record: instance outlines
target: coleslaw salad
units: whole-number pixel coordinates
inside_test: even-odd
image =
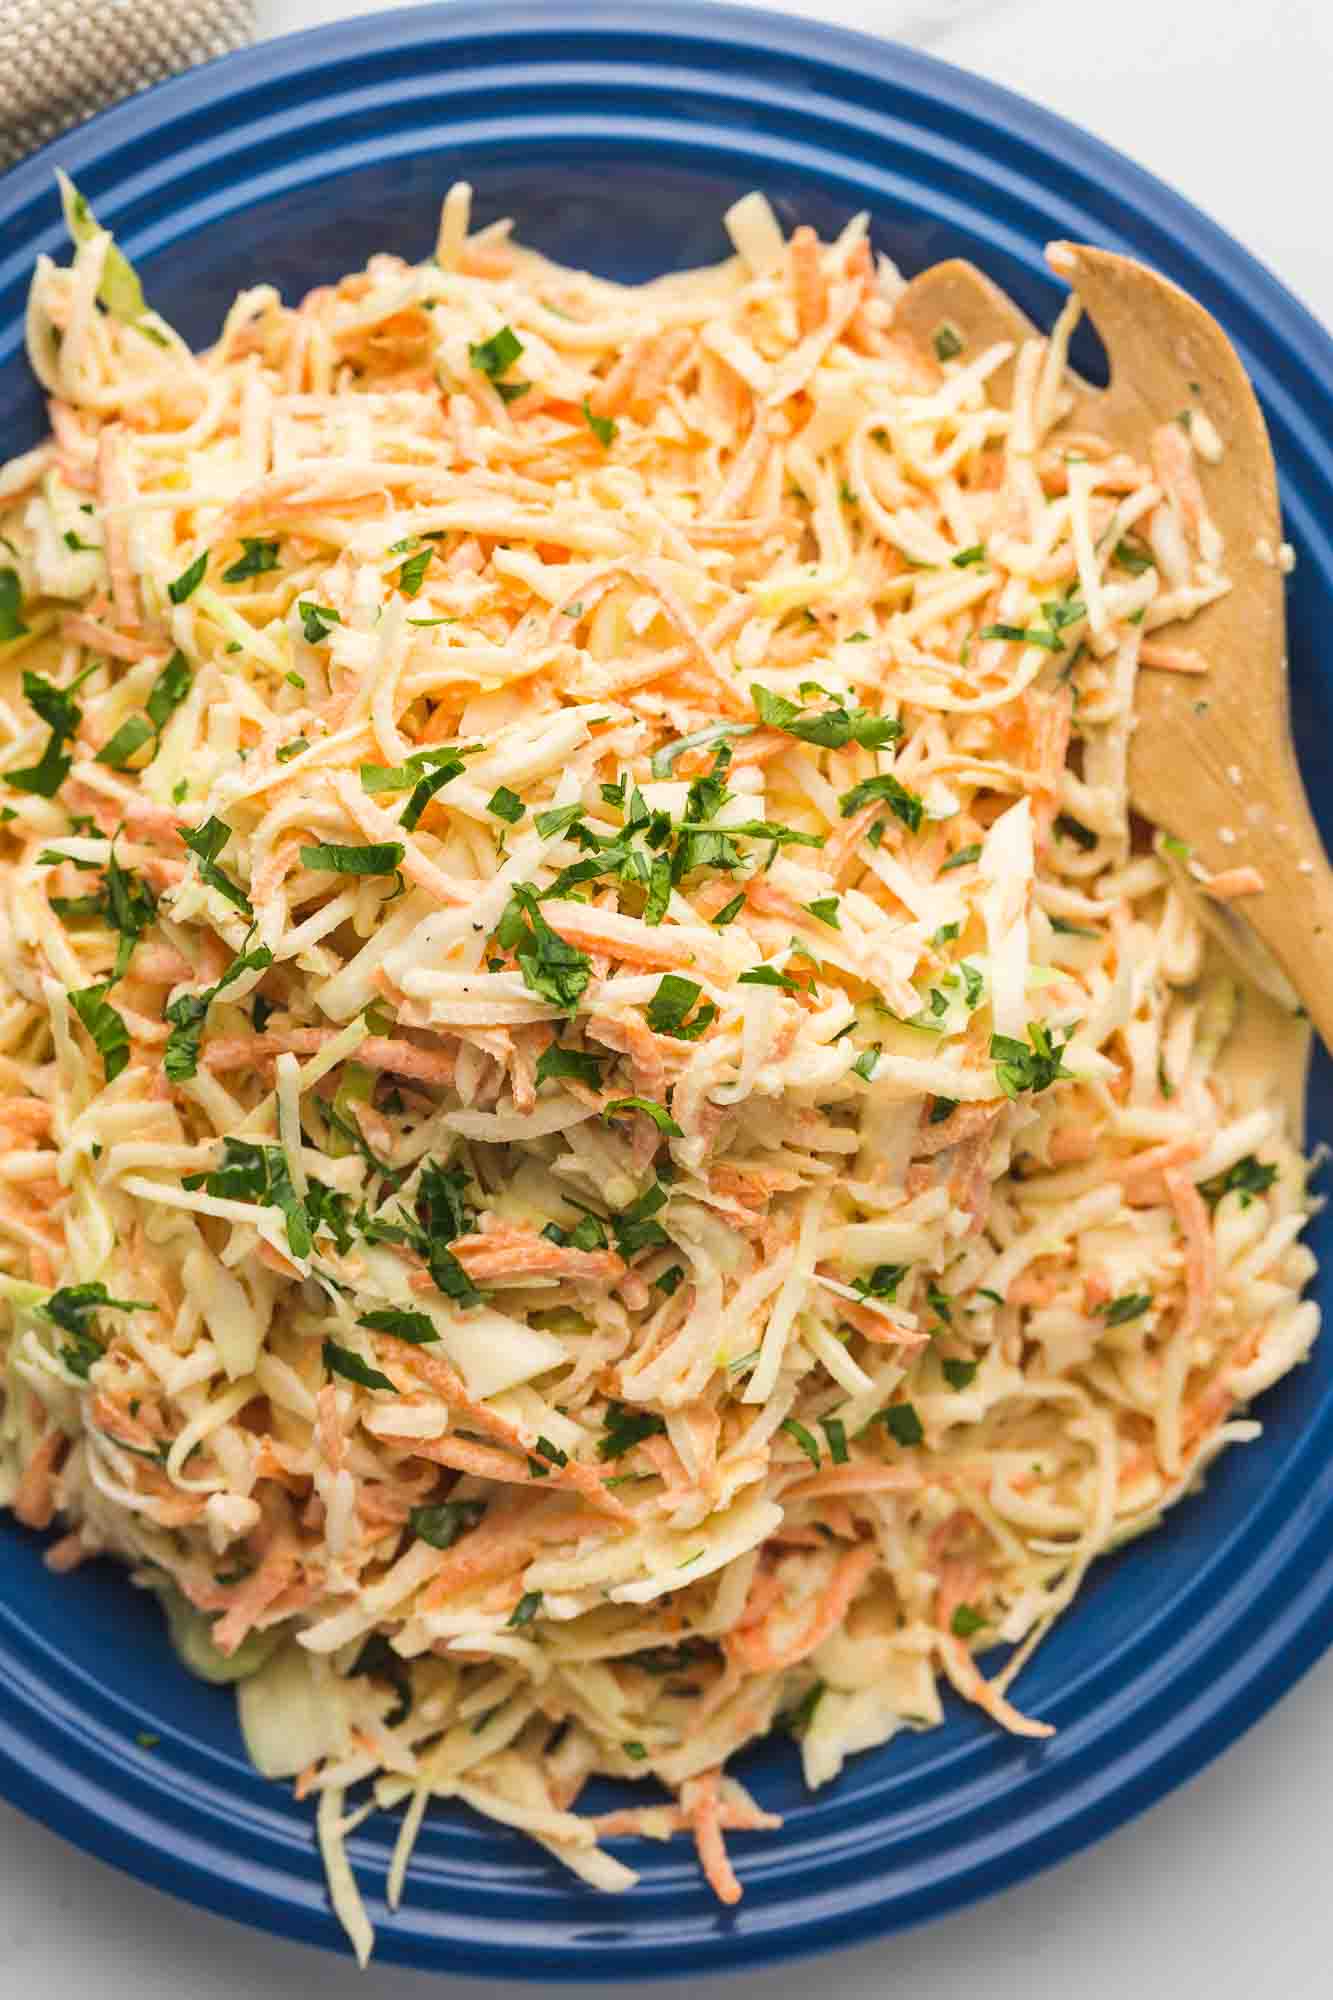
[[[634,1881],[604,1841],[689,1832],[718,1895],[739,1896],[724,1833],[771,1824],[724,1765],[775,1725],[798,1734],[809,1783],[831,1780],[848,1754],[939,1720],[941,1677],[1012,1730],[1043,1734],[1008,1690],[1096,1556],[1151,1526],[1225,1445],[1257,1435],[1247,1402],[1310,1349],[1305,1166],[1274,1093],[1228,1058],[1258,1000],[1208,943],[1189,859],[1132,822],[1125,783],[1136,673],[1207,671],[1190,648],[1154,637],[1226,590],[1225,555],[1207,514],[1208,413],[1163,431],[1143,466],[1061,426],[1071,307],[1047,340],[973,354],[947,326],[924,353],[893,331],[898,279],[857,217],[832,244],[782,232],[758,196],[731,210],[732,262],[631,289],[558,268],[471,220],[459,185],[424,267],[385,257],[290,309],[263,285],[241,295],[212,351],[191,355],[71,187],[72,266],[38,265],[28,351],[51,400],[52,438],[0,472],[0,630],[5,736],[0,1282],[8,1317],[0,1495],[32,1526],[62,1522],[53,1567],[110,1551],[160,1596],[186,1664],[235,1683],[256,1765],[312,1794],[335,1905],[363,1959],[371,1940],[342,1839],[376,1803],[406,1806],[389,1898],[395,1902],[429,1801],[456,1797],[527,1833],[600,1889]],[[573,1810],[593,1774],[658,1780],[665,1801],[590,1818]]]

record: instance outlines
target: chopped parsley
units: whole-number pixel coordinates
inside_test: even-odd
[[[1027,628],[1005,623],[996,623],[983,627],[978,636],[983,640],[996,640],[1038,646],[1051,651],[1063,651],[1063,643],[1054,632],[1039,627]]]
[[[924,1439],[924,1430],[914,1405],[905,1402],[888,1405],[879,1415],[891,1437],[902,1447],[912,1447],[920,1445]]]
[[[39,762],[33,766],[6,772],[6,781],[12,788],[49,798],[54,797],[72,767],[72,758],[64,753],[64,745],[76,736],[83,712],[73,699],[74,692],[101,663],[97,661],[65,689],[59,689],[42,676],[25,669],[22,679],[23,694],[40,719],[47,724],[50,733]],[[4,636],[3,597],[0,593],[0,637]]]
[[[541,1052],[536,1065],[535,1080],[538,1087],[549,1079],[572,1078],[595,1089],[600,1086],[602,1064],[607,1058],[585,1051],[567,1049],[553,1044]]]
[[[418,551],[407,557],[400,566],[398,580],[400,588],[407,597],[414,598],[419,592],[428,566],[435,552],[433,546],[427,543]]]
[[[299,851],[302,864],[308,869],[355,876],[372,876],[392,874],[401,866],[405,851],[401,842],[384,842],[361,845],[345,845],[326,843],[301,847]]]
[[[768,964],[761,964],[740,974],[736,983],[742,983],[779,988],[786,991],[797,993],[803,990],[800,983],[776,967]]]
[[[982,850],[980,843],[971,843],[957,850],[941,866],[939,872],[943,874],[976,862],[980,858]]]
[[[0,568],[0,643],[7,643],[27,634],[29,628],[23,623],[21,615],[22,594],[18,573],[11,567]]]
[[[181,574],[168,584],[168,595],[172,603],[178,605],[187,601],[202,582],[206,573],[210,553],[206,548]]]
[[[96,753],[95,761],[114,769],[125,769],[131,759],[155,734],[153,727],[145,715],[133,714],[120,725],[100,751]]]
[[[517,824],[524,816],[525,808],[522,800],[511,788],[501,785],[493,794],[487,803],[487,811],[511,825]]]
[[[1199,1193],[1213,1207],[1226,1195],[1234,1192],[1240,1194],[1242,1207],[1248,1207],[1253,1198],[1268,1191],[1278,1179],[1279,1170],[1276,1164],[1260,1162],[1254,1154],[1248,1154],[1228,1168],[1225,1172],[1200,1183]]]
[[[1123,537],[1117,542],[1113,551],[1113,561],[1132,574],[1141,574],[1156,567],[1155,559],[1143,545],[1130,537]]]
[[[311,600],[299,600],[297,608],[301,615],[303,636],[307,643],[314,645],[320,644],[327,636],[333,625],[341,623],[340,613],[335,609],[321,605]]]
[[[830,1416],[819,1419],[820,1427],[824,1432],[828,1443],[830,1458],[834,1464],[848,1462],[849,1457],[844,1423],[838,1418]]]
[[[155,731],[160,733],[169,718],[188,696],[193,682],[193,674],[184,654],[176,649],[164,666],[154,683],[145,705],[147,716]]]
[[[641,1409],[632,1409],[613,1401],[608,1406],[603,1434],[598,1443],[598,1458],[604,1462],[620,1458],[637,1445],[652,1436],[666,1434],[665,1420],[656,1413]]]
[[[366,1388],[396,1392],[396,1385],[386,1374],[366,1362],[353,1350],[325,1337],[322,1350],[323,1362],[329,1372]]]
[[[609,449],[617,433],[617,427],[614,421],[607,417],[598,415],[591,410],[589,399],[585,396],[582,406],[583,414],[591,432],[604,449]]]
[[[529,1591],[522,1595],[507,1621],[508,1627],[515,1628],[521,1627],[531,1622],[541,1606],[543,1595],[542,1591]]]
[[[909,1268],[908,1264],[895,1264],[883,1263],[874,1267],[869,1276],[853,1279],[852,1288],[862,1297],[870,1297],[889,1302],[894,1300],[900,1285]]]
[[[481,1500],[449,1501],[413,1508],[409,1515],[409,1527],[414,1535],[440,1551],[447,1550],[465,1534],[476,1527],[486,1511],[486,1503]]]
[[[273,952],[268,946],[260,946],[252,950],[243,950],[232,962],[215,985],[198,994],[182,994],[166,1005],[165,1018],[172,1026],[164,1053],[163,1065],[167,1077],[176,1082],[195,1076],[197,1070],[204,1024],[211,1003],[224,989],[248,971],[265,969],[272,964]]]
[[[988,1622],[970,1605],[964,1603],[958,1605],[953,1612],[950,1623],[950,1629],[953,1635],[961,1639],[967,1639],[986,1627]]]
[[[214,1198],[277,1208],[283,1216],[288,1244],[293,1256],[304,1260],[310,1255],[317,1230],[326,1226],[342,1254],[351,1246],[352,1238],[345,1214],[345,1198],[322,1182],[310,1181],[304,1199],[298,1197],[292,1185],[283,1148],[275,1144],[262,1144],[229,1136],[223,1138],[223,1159],[212,1171],[185,1176],[182,1184],[191,1189],[201,1187]]]
[[[358,1317],[357,1324],[370,1330],[384,1332],[414,1345],[426,1345],[439,1340],[438,1329],[428,1315],[418,1311],[389,1308],[376,1308]]]
[[[200,880],[222,895],[247,916],[253,915],[252,905],[246,893],[214,864],[232,835],[232,828],[213,815],[197,829],[182,829],[181,836],[185,844],[198,858]]]
[[[818,1442],[807,1428],[794,1418],[788,1417],[782,1421],[779,1427],[782,1432],[791,1437],[817,1471],[821,1463],[821,1455]]]
[[[567,943],[547,924],[538,907],[538,893],[531,883],[516,885],[494,934],[501,950],[514,952],[525,985],[538,996],[572,1012],[591,979],[591,962],[586,954]]]
[[[95,761],[116,769],[125,769],[136,752],[151,740],[156,754],[162,728],[191,690],[193,675],[184,654],[177,650],[172,655],[155,681],[147,699],[144,713],[136,713],[127,718],[97,754]]]
[[[979,1365],[976,1360],[944,1359],[941,1364],[942,1372],[949,1387],[956,1392],[960,1392],[970,1386],[974,1379]]]
[[[636,1112],[648,1116],[662,1135],[670,1137],[683,1137],[682,1129],[664,1106],[642,1096],[629,1096],[611,1101],[602,1107],[601,1115],[604,1121],[609,1122],[619,1115]]]
[[[924,801],[918,794],[908,789],[891,773],[884,773],[864,779],[840,796],[839,807],[842,818],[849,818],[871,802],[882,801],[888,804],[894,815],[914,833],[920,829],[924,812]]]
[[[1062,1064],[1061,1057],[1067,1042],[1056,1042],[1045,1023],[1028,1023],[1029,1046],[1013,1037],[993,1033],[990,1044],[990,1055],[996,1066],[997,1081],[1005,1095],[1012,1099],[1024,1092],[1038,1093],[1060,1079],[1070,1078],[1073,1074]]]
[[[150,1302],[115,1299],[109,1295],[104,1282],[95,1281],[53,1291],[39,1309],[41,1315],[70,1336],[70,1343],[60,1350],[60,1358],[71,1374],[86,1382],[91,1366],[103,1355],[104,1347],[93,1331],[91,1323],[97,1313],[108,1310],[124,1311],[157,1310]]]
[[[494,382],[505,375],[524,350],[523,344],[508,325],[504,325],[491,338],[468,346],[469,364]]]
[[[534,822],[535,828],[539,836],[546,839],[568,831],[584,818],[584,809],[578,802],[537,813]]]
[[[953,566],[963,568],[986,562],[986,550],[984,544],[977,544],[958,552],[950,559]]]
[[[893,718],[877,716],[860,707],[848,708],[840,703],[829,709],[816,712],[805,710],[780,695],[754,684],[750,691],[756,710],[764,724],[818,747],[840,749],[853,742],[870,749],[876,749],[900,739],[903,733],[902,724]]]
[[[109,980],[69,994],[71,1005],[102,1057],[105,1082],[110,1083],[127,1067],[130,1051],[130,1037],[124,1019],[105,997],[110,988]]]
[[[1112,1299],[1097,1309],[1104,1316],[1108,1328],[1125,1324],[1142,1315],[1150,1309],[1153,1302],[1150,1293],[1128,1293]]]
[[[816,920],[834,929],[840,929],[839,908],[839,898],[834,896],[814,900],[804,906]]]
[[[241,582],[278,569],[279,540],[275,539],[241,537],[243,554],[222,574],[222,581],[229,584]]]
[[[938,359],[942,362],[955,358],[963,352],[964,344],[962,337],[952,325],[946,322],[938,327],[933,336],[933,345]]]
[[[713,1003],[706,1001],[690,1019],[691,1010],[700,998],[702,990],[697,982],[673,973],[664,975],[646,1010],[647,1025],[655,1032],[686,1041],[698,1040],[716,1016],[717,1010]]]

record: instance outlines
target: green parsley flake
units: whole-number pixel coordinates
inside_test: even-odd
[[[604,449],[609,449],[617,434],[617,426],[612,419],[597,414],[592,411],[588,397],[585,396],[582,406],[583,414],[591,432]]]
[[[450,1501],[416,1507],[409,1513],[409,1528],[415,1537],[442,1551],[451,1548],[460,1538],[478,1525],[486,1512],[486,1503],[481,1500]]]
[[[569,1078],[576,1080],[594,1089],[600,1088],[602,1064],[607,1058],[590,1052],[568,1049],[553,1044],[541,1052],[538,1059],[535,1074],[535,1083],[539,1087],[547,1080]]]
[[[322,1350],[323,1362],[329,1372],[368,1389],[396,1392],[396,1385],[387,1375],[369,1364],[353,1350],[325,1337]]]
[[[796,1419],[789,1417],[781,1422],[779,1429],[794,1440],[814,1468],[818,1470],[821,1463],[821,1455],[818,1443],[809,1430]]]
[[[502,785],[493,794],[487,804],[487,811],[511,825],[516,824],[524,817],[525,809],[522,799],[510,788]]]
[[[1210,1205],[1215,1206],[1225,1196],[1231,1193],[1239,1194],[1242,1207],[1247,1207],[1256,1196],[1266,1193],[1279,1178],[1279,1170],[1276,1164],[1260,1162],[1254,1154],[1249,1154],[1236,1162],[1223,1173],[1201,1183],[1200,1192]]]
[[[419,592],[428,566],[435,552],[432,544],[426,544],[423,548],[405,559],[400,567],[398,579],[400,588],[407,597],[414,598]]]
[[[896,719],[874,715],[860,707],[848,708],[840,703],[833,708],[813,713],[802,709],[782,696],[754,683],[750,691],[756,710],[764,724],[818,747],[840,749],[853,742],[868,749],[876,749],[900,740],[904,727]]]
[[[10,567],[0,568],[0,643],[7,643],[27,634],[29,629],[23,622],[21,616],[22,594],[20,582],[16,570]]]
[[[924,814],[924,801],[918,794],[905,787],[892,773],[884,773],[864,779],[840,796],[839,807],[842,818],[850,818],[868,804],[879,801],[887,803],[894,815],[914,833],[919,831]]]
[[[205,548],[181,574],[168,584],[168,595],[172,603],[178,605],[186,602],[204,580],[209,560],[210,552]]]
[[[975,1378],[979,1364],[976,1360],[944,1359],[941,1364],[942,1372],[949,1387],[956,1392],[960,1392],[969,1387]]]
[[[413,1345],[426,1345],[439,1340],[438,1329],[428,1315],[418,1311],[389,1308],[378,1308],[361,1315],[357,1319],[358,1326],[389,1334]]]
[[[356,846],[327,843],[301,847],[299,851],[302,865],[309,869],[354,876],[372,876],[392,874],[401,866],[406,850],[401,842],[383,842]]]
[[[243,554],[221,575],[224,583],[237,583],[278,569],[279,540],[272,539],[241,537]]]
[[[682,1129],[671,1116],[668,1109],[652,1100],[636,1095],[610,1101],[602,1107],[601,1115],[604,1121],[609,1122],[619,1115],[627,1113],[640,1113],[649,1117],[660,1133],[669,1137],[683,1137]]]
[[[468,346],[469,364],[494,382],[504,375],[524,351],[523,344],[508,325],[504,325],[491,338]]]
[[[123,1017],[105,999],[111,982],[103,982],[69,994],[70,1001],[79,1019],[102,1057],[104,1078],[108,1085],[127,1067],[130,1053],[130,1036]]]
[[[849,1459],[844,1422],[836,1417],[829,1416],[819,1419],[820,1427],[824,1432],[828,1443],[831,1462],[836,1463],[847,1463]]]
[[[717,1010],[713,1002],[704,1002],[692,1019],[686,1019],[703,991],[698,983],[677,974],[669,973],[664,975],[646,1010],[647,1025],[655,1032],[686,1041],[698,1040],[716,1016]]]
[[[1128,1293],[1114,1298],[1097,1309],[1104,1318],[1108,1327],[1126,1324],[1150,1310],[1153,1302],[1150,1293]]]
[[[920,1445],[924,1440],[924,1430],[914,1405],[905,1402],[888,1405],[879,1415],[891,1437],[902,1447],[913,1447]]]
[[[1029,1046],[1010,1036],[992,1034],[989,1053],[996,1066],[997,1080],[1005,1095],[1012,1099],[1024,1092],[1038,1093],[1060,1079],[1068,1079],[1074,1074],[1062,1064],[1061,1057],[1067,1043],[1057,1042],[1044,1023],[1028,1023]]]
[[[198,859],[200,879],[247,915],[253,915],[251,903],[245,892],[216,866],[216,861],[231,837],[232,829],[214,815],[196,829],[181,829],[181,838]]]
[[[156,735],[152,724],[145,715],[135,714],[126,719],[97,754],[94,761],[114,769],[125,769],[134,755]]]

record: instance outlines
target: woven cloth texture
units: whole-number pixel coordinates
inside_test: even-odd
[[[0,169],[8,167],[67,128],[137,90],[249,42],[254,28],[252,0],[0,0]]]

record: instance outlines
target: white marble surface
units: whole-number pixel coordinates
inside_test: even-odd
[[[1326,1888],[1333,1845],[1333,1659],[1327,1661],[1220,1763],[1103,1845],[992,1903],[918,1933],[804,1968],[692,1984],[692,2000],[802,2000],[815,1977],[833,2000],[869,2000],[893,1989],[917,2000],[1069,2000],[1174,2000],[1207,1990],[1211,2000],[1236,2000],[1260,1987],[1277,2000],[1314,2000],[1333,1991],[1333,1903]],[[1333,10],[1330,0],[1274,0],[1244,7],[1231,0],[1001,0],[788,0],[789,11],[877,30],[981,72],[1077,119],[1174,183],[1254,249],[1328,322],[1333,323],[1333,234],[1327,222]],[[362,1980],[348,1964],[223,1925],[126,1880],[0,1807],[0,2000],[303,2000],[318,1993],[322,2000],[426,2000],[439,1982],[378,1967]],[[365,9],[368,0],[256,0],[261,34],[276,34]],[[454,2000],[520,2000],[525,1988],[465,1982],[447,1989]]]

